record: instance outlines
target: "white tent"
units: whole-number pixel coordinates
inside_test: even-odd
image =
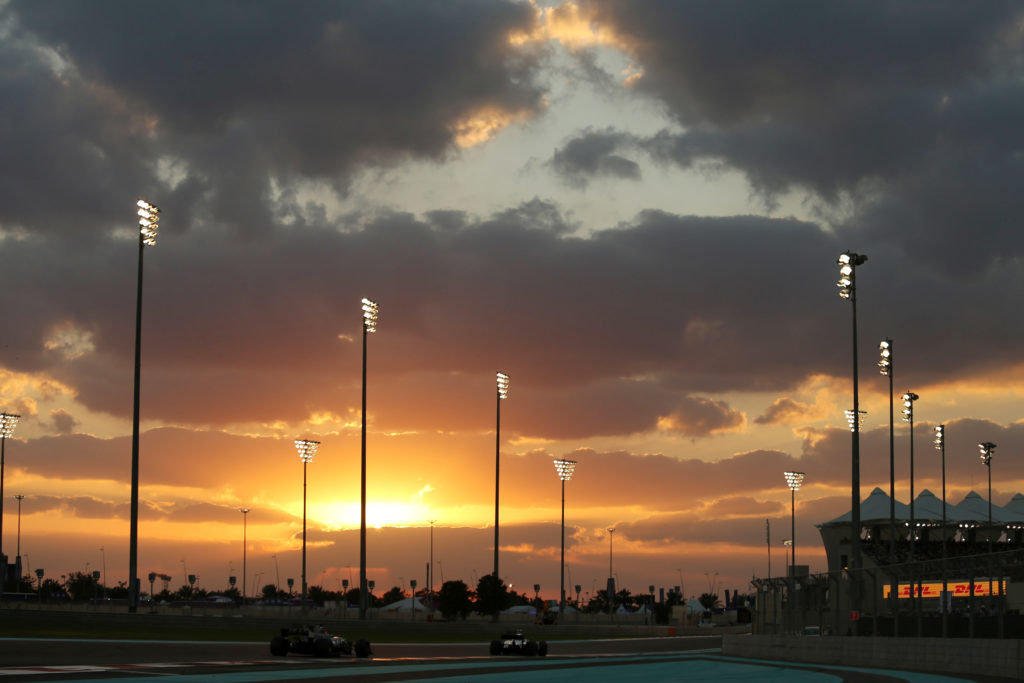
[[[862,524],[867,524],[874,521],[888,521],[890,517],[890,497],[877,486],[861,504],[860,509],[860,516]],[[896,500],[895,505],[896,520],[909,520],[909,506]],[[842,515],[825,524],[849,523],[852,517],[850,511]]]
[[[970,491],[964,499],[954,507],[967,519],[981,523],[987,522],[989,514],[989,503],[975,491]],[[1020,514],[997,505],[991,504],[991,514],[994,523],[1024,523],[1024,515]]]
[[[697,599],[692,598],[687,601],[686,605],[686,609],[687,613],[692,614],[697,613],[697,614],[701,613],[705,611],[705,609]]]
[[[411,597],[402,599],[379,608],[380,612],[397,612],[402,611],[406,612],[421,611],[426,612],[430,610],[423,605],[421,598],[416,598]]]
[[[914,513],[915,521],[921,521],[925,520],[939,522],[942,518],[942,501],[927,489],[923,489],[915,501],[915,508]],[[946,502],[946,517],[947,523],[951,522],[968,521],[971,517],[955,506]],[[909,518],[909,507],[908,509],[908,520]]]

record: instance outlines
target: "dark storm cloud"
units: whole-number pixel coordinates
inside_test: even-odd
[[[586,131],[579,136],[568,141],[562,148],[555,151],[549,164],[555,172],[574,185],[585,187],[590,177],[608,177],[633,180],[641,179],[640,166],[635,162],[613,152],[631,141],[630,136],[611,130],[602,131]]]
[[[387,165],[408,157],[442,159],[453,151],[459,124],[479,110],[534,114],[541,106],[541,91],[532,84],[536,60],[507,41],[510,32],[530,29],[535,15],[527,4],[500,2],[308,2],[295,7],[275,2],[106,2],[9,3],[4,13],[14,38],[0,47],[0,88],[16,107],[17,126],[7,127],[2,141],[10,167],[4,176],[19,178],[0,214],[0,222],[66,232],[106,228],[120,219],[111,207],[121,204],[117,187],[141,187],[163,196],[161,207],[177,214],[177,231],[187,228],[192,217],[205,217],[250,231],[272,227],[275,210],[270,204],[271,180],[285,190],[295,178],[323,178],[343,190],[351,173],[361,167]],[[171,194],[153,174],[154,161],[163,156],[176,163],[180,182]],[[63,59],[60,75],[52,74],[44,57],[52,49]],[[54,212],[38,195],[62,195],[64,207]],[[74,227],[56,216],[77,217]]]
[[[341,413],[356,404],[359,366],[359,297],[370,294],[382,305],[379,333],[372,338],[374,376],[398,383],[386,391],[408,416],[433,393],[424,385],[422,401],[403,397],[402,378],[422,372],[491,378],[498,367],[513,375],[514,392],[529,391],[530,401],[509,406],[519,414],[514,428],[529,436],[635,433],[662,424],[696,436],[739,427],[744,417],[711,394],[728,390],[779,390],[846,366],[848,305],[835,295],[835,256],[847,246],[808,223],[752,217],[694,218],[647,211],[631,224],[579,238],[554,205],[534,201],[485,219],[447,214],[444,226],[393,212],[370,217],[346,232],[329,225],[273,233],[262,240],[235,241],[227,231],[209,230],[166,239],[146,251],[145,377],[146,411],[153,418],[202,424],[304,419],[317,410]],[[71,387],[85,406],[118,415],[129,415],[135,264],[133,243],[111,239],[71,248],[38,236],[5,243],[0,258],[4,280],[26,294],[10,299],[7,313],[20,323],[7,329],[7,367],[25,371],[44,371]],[[986,281],[956,286],[888,251],[873,252],[858,278],[862,335],[896,338],[901,372],[925,382],[998,367],[1018,358],[1020,276],[1009,263]],[[88,337],[95,350],[69,360],[43,348],[44,339],[69,324]],[[947,335],[944,317],[953,311],[972,335]],[[469,425],[458,417],[451,428],[477,428],[490,422],[483,411]],[[381,424],[399,430],[405,426],[387,421],[388,408],[380,406]],[[899,291],[906,307],[892,305],[891,291]]]
[[[874,2],[868,6],[795,0],[780,3],[587,0],[580,4],[595,22],[612,28],[644,71],[635,88],[666,103],[686,132],[667,131],[638,142],[656,159],[689,167],[703,160],[722,162],[745,173],[755,189],[768,197],[795,187],[810,189],[860,241],[893,244],[934,267],[976,274],[998,258],[1021,255],[1024,245],[1016,220],[1024,206],[1019,188],[1024,177],[1024,132],[1018,124],[1024,114],[1024,86],[1021,75],[1020,5],[996,1],[977,7],[959,2]],[[565,149],[593,149],[598,143],[626,139],[621,132],[586,133],[569,143]],[[583,165],[570,168],[580,182],[596,170]],[[837,202],[853,199],[841,214]],[[615,148],[604,148],[602,155],[614,155]]]

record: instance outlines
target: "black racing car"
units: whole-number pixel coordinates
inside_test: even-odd
[[[500,639],[491,641],[490,648],[490,654],[495,656],[508,654],[532,656],[546,656],[548,650],[547,641],[533,641],[526,637],[520,629],[515,631],[503,634]]]
[[[339,636],[334,636],[324,631],[322,626],[295,625],[289,628],[282,628],[280,634],[272,639],[270,643],[271,654],[275,656],[286,656],[289,652],[320,657],[351,655],[362,658],[370,657],[372,653],[369,640],[360,639],[352,643]]]

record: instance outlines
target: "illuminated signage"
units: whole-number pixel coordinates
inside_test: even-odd
[[[942,582],[922,582],[918,587],[917,595],[921,598],[939,598],[942,591]],[[947,588],[954,598],[970,596],[970,581],[948,581]],[[989,596],[989,580],[974,580],[974,596]],[[899,599],[909,599],[911,595],[911,583],[899,583],[898,595]],[[1000,580],[992,580],[992,589],[995,594],[1000,594]],[[883,585],[882,597],[887,599],[890,595],[891,585]],[[1006,581],[1002,580],[1002,594],[1006,595]]]

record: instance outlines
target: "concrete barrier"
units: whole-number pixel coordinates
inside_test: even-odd
[[[809,637],[768,635],[724,636],[723,641],[723,655],[806,663],[907,670],[921,672],[972,674],[1024,679],[1024,640],[913,638],[853,637],[836,636]]]

